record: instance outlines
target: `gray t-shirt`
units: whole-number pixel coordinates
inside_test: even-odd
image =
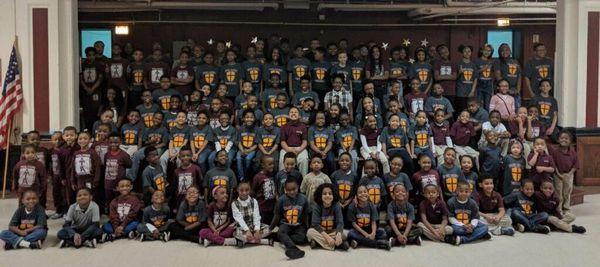
[[[83,210],[78,203],[72,204],[69,208],[65,218],[65,224],[69,225],[75,229],[80,230],[84,230],[93,224],[98,224],[100,220],[100,216],[99,207],[96,203],[92,201],[87,208],[88,209]]]
[[[460,97],[468,97],[468,96],[472,89],[473,84],[478,78],[477,65],[471,61],[469,62],[460,61],[458,64],[458,68],[456,84],[457,96]]]

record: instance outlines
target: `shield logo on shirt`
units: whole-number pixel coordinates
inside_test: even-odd
[[[548,76],[549,72],[549,71],[548,67],[544,66],[540,66],[538,70],[539,76],[542,78],[546,78]]]
[[[245,148],[249,148],[253,146],[254,142],[254,136],[252,135],[244,135],[246,136],[242,136],[242,144]]]
[[[204,73],[204,79],[207,84],[212,84],[215,78],[215,74],[211,72],[208,72]]]
[[[276,122],[278,127],[282,127],[287,124],[287,117],[283,115],[281,116],[280,116],[276,118]]]
[[[398,68],[394,68],[393,70],[392,68],[392,75],[396,75],[395,76],[403,74],[402,73],[402,69]]]
[[[342,183],[338,184],[338,193],[341,199],[345,200],[346,199],[349,197],[351,190],[351,186],[348,184],[340,184]]]
[[[511,174],[513,181],[519,182],[521,179],[522,175],[522,171],[520,167],[512,167],[511,170]]]
[[[381,199],[381,192],[379,188],[369,188],[368,191],[369,197],[372,203],[373,203],[376,205],[378,205],[380,203]]]
[[[325,77],[325,70],[320,68],[316,69],[315,68],[315,73],[318,80],[323,80]]]
[[[171,109],[170,108],[170,96],[164,96],[164,97],[160,99],[161,105],[164,111],[165,110]]]
[[[275,109],[277,107],[276,96],[274,95],[272,96],[270,96],[269,99],[270,109]]]
[[[331,219],[322,219],[321,222],[321,226],[324,230],[328,231],[333,229],[334,221]]]
[[[274,142],[273,138],[267,137],[263,137],[262,142],[263,146],[269,148],[271,148],[272,147]]]
[[[233,82],[235,80],[236,76],[236,72],[233,70],[226,70],[225,72],[226,76],[226,80],[229,82]]]
[[[400,229],[404,229],[406,226],[408,221],[407,216],[406,214],[402,214],[397,217],[397,222],[398,226]]]
[[[182,147],[184,143],[185,139],[184,140],[184,136],[180,135],[178,135],[173,138],[173,146],[178,147]]]
[[[225,179],[222,178],[218,178],[213,181],[213,186],[215,187],[220,186],[227,187],[228,181]]]
[[[407,126],[408,128],[407,121],[405,120],[401,120],[400,122],[401,126],[406,133],[407,130]]]
[[[350,149],[351,143],[352,145],[353,137],[351,134],[347,134],[349,135],[344,136],[342,142],[342,144],[343,148],[347,150]]]
[[[132,131],[125,131],[124,137],[126,146],[127,145],[134,145],[135,143],[136,133]]]
[[[508,70],[509,74],[514,75],[516,74],[518,66],[515,64],[508,64]]]
[[[356,222],[359,227],[364,228],[370,225],[370,217],[360,217],[359,219],[358,217]]]
[[[205,136],[203,135],[198,135],[194,137],[194,144],[195,148],[201,148],[204,144],[205,140]]]
[[[249,75],[251,79],[251,81],[255,82],[258,81],[259,73],[258,69],[254,68],[253,68],[249,70]]]
[[[456,217],[457,220],[464,224],[469,224],[470,222],[469,214],[463,211],[459,212],[457,212]]]
[[[225,148],[228,142],[228,139],[226,138],[220,138],[219,141],[220,144],[222,149]]]
[[[166,183],[165,180],[163,176],[160,176],[155,179],[155,183],[158,191],[162,191],[164,192],[166,187]]]
[[[154,124],[153,117],[154,113],[148,113],[143,117],[144,123],[144,125],[147,127],[145,128],[150,128],[154,126]]]
[[[525,214],[531,214],[532,212],[532,206],[528,203],[525,203],[521,204],[522,209]]]
[[[191,224],[197,222],[198,222],[198,216],[194,215],[189,215],[187,216],[186,216],[185,220],[186,222]]]
[[[295,69],[296,77],[303,77],[306,73],[306,71],[304,67],[300,66],[296,66]]]
[[[471,70],[464,70],[463,72],[463,76],[466,82],[467,81],[471,81],[471,80],[473,76],[473,71]]]
[[[491,74],[491,69],[488,67],[487,67],[483,69],[482,72],[482,76],[485,78],[490,78]]]
[[[133,75],[134,79],[134,83],[137,84],[141,84],[143,80],[143,72],[140,70],[136,70]]]
[[[362,71],[361,69],[353,68],[352,70],[352,74],[353,80],[360,80]]]
[[[168,128],[170,129],[176,126],[177,122],[176,124],[176,120],[171,120],[173,121],[169,121],[167,124]]]
[[[418,133],[416,137],[418,146],[421,147],[423,147],[427,145],[428,134],[424,133]]]
[[[540,103],[540,110],[541,114],[545,116],[548,115],[548,114],[550,110],[550,105],[546,103]]]
[[[291,224],[295,224],[298,223],[298,219],[299,211],[298,209],[289,209],[291,210],[287,210],[285,215],[287,222]]]
[[[316,138],[315,136],[315,146],[320,149],[324,149],[325,148],[327,144],[327,140],[326,138],[321,136],[317,136]]]
[[[424,69],[420,69],[418,72],[418,76],[421,82],[426,82],[428,79],[428,71]]]
[[[402,143],[401,138],[397,137],[391,137],[390,140],[391,144],[393,148],[398,148],[402,146]]]
[[[458,179],[455,177],[449,177],[445,179],[446,185],[447,190],[452,193],[456,191],[457,187]]]

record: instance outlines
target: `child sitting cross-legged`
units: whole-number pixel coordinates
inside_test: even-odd
[[[125,237],[134,238],[135,236],[135,231],[139,223],[137,216],[141,206],[141,200],[131,193],[132,187],[132,183],[128,178],[123,178],[117,182],[117,189],[119,196],[115,198],[110,202],[109,209],[109,215],[110,221],[104,224],[102,228],[103,228],[102,242],[111,241],[117,238]]]
[[[46,238],[47,232],[46,215],[43,207],[39,204],[38,195],[36,191],[29,189],[23,192],[20,196],[21,204],[13,215],[9,223],[9,229],[0,232],[0,240],[4,241],[4,248],[7,249],[26,248],[37,249],[41,249],[42,245],[42,241]]]
[[[207,223],[208,227],[201,229],[199,233],[200,237],[203,241],[203,245],[206,247],[211,244],[220,245],[236,245],[236,241],[233,237],[234,228],[231,222],[231,210],[228,205],[229,201],[229,197],[227,188],[223,186],[217,186],[212,189],[213,202],[208,206],[207,211],[208,218]]]
[[[312,213],[311,227],[307,232],[307,236],[310,243],[310,247],[314,249],[317,245],[327,250],[332,250],[337,249],[345,251],[349,249],[348,243],[344,240],[343,231],[344,223],[341,205],[340,205],[338,196],[333,184],[329,183],[325,183],[318,186],[315,191],[313,203],[311,207]]]
[[[57,236],[60,240],[59,247],[63,248],[68,246],[72,246],[78,248],[82,246],[95,248],[97,243],[97,238],[102,237],[102,231],[99,226],[100,216],[99,206],[92,200],[92,194],[90,189],[85,187],[78,190],[76,198],[77,202],[71,205],[66,215],[64,224],[62,229],[58,231]]]
[[[457,194],[448,200],[449,221],[453,230],[453,235],[446,236],[445,242],[456,245],[469,243],[480,239],[487,240],[491,239],[491,235],[489,234],[487,225],[482,222],[480,222],[479,209],[475,201],[470,196],[471,192],[470,191],[468,182],[459,180],[457,188]]]
[[[170,213],[171,212],[168,206],[165,202],[165,191],[155,190],[153,193],[151,198],[152,204],[144,209],[143,212],[142,222],[137,226],[137,231],[140,235],[140,241],[145,241],[160,240],[167,242],[170,237],[170,232],[167,231]]]
[[[261,223],[261,215],[259,209],[259,202],[254,198],[250,197],[251,188],[250,187],[249,181],[241,181],[237,187],[238,198],[232,201],[231,206],[233,219],[234,219],[237,226],[234,236],[238,247],[243,247],[247,244],[254,244],[273,245],[272,239],[266,239],[266,237],[270,235],[269,226],[265,224]]]
[[[394,194],[393,201],[388,204],[387,212],[389,227],[390,238],[392,245],[397,244],[403,246],[410,244],[421,245],[421,238],[422,232],[421,228],[413,224],[415,212],[413,205],[408,202],[409,196],[406,187],[402,184],[396,184],[393,188],[392,194]]]
[[[503,202],[503,199],[500,193],[494,191],[494,179],[490,174],[482,173],[479,181],[479,185],[482,190],[476,196],[476,201],[479,207],[479,214],[483,223],[487,224],[490,232],[495,235],[507,235],[511,236],[514,235],[514,230],[512,226],[512,221],[509,214],[506,213]]]
[[[452,235],[452,227],[448,226],[448,210],[445,202],[440,197],[440,190],[437,184],[433,183],[427,183],[423,189],[423,199],[419,206],[419,210],[421,221],[417,224],[422,230],[424,235],[430,240],[438,242],[444,242],[446,235]]]

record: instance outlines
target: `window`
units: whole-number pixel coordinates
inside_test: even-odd
[[[513,31],[511,30],[489,30],[487,36],[487,43],[492,45],[494,49],[493,57],[496,58],[499,56],[497,52],[500,45],[504,43],[507,43],[513,53],[513,55],[515,51],[513,45]]]
[[[103,41],[105,45],[104,52],[103,50],[103,55],[108,56],[106,57],[111,57],[112,53],[111,51],[112,45],[112,31],[109,29],[81,29],[81,57],[85,59],[85,49],[88,47],[93,47],[96,41]]]

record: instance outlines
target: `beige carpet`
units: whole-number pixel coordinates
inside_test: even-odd
[[[276,243],[275,247],[249,247],[242,249],[231,247],[213,247],[205,248],[188,242],[174,241],[166,243],[158,242],[143,242],[128,240],[122,240],[100,245],[95,249],[84,248],[80,249],[60,249],[56,247],[57,243],[56,233],[62,224],[62,220],[50,221],[50,232],[43,249],[34,251],[28,249],[5,251],[0,251],[0,266],[65,266],[147,266],[273,266],[278,263],[287,266],[395,266],[556,266],[600,266],[600,195],[588,195],[585,199],[585,203],[574,207],[573,211],[578,217],[575,223],[586,227],[589,231],[584,235],[554,232],[549,235],[530,234],[517,234],[513,237],[495,237],[489,241],[455,247],[449,245],[424,241],[421,247],[411,246],[404,248],[394,247],[391,252],[371,249],[359,249],[346,252],[330,252],[322,250],[312,250],[305,246],[306,257],[295,261],[288,261],[283,253],[283,249]],[[0,228],[5,229],[16,205],[16,200],[0,200]]]

